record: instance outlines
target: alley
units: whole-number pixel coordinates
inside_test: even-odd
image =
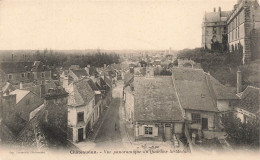
[[[120,122],[119,121],[120,119],[119,114],[120,98],[120,94],[122,94],[122,88],[123,84],[119,82],[119,84],[115,87],[113,88],[113,92],[112,94],[113,98],[110,104],[107,113],[103,116],[105,116],[103,121],[101,125],[95,140],[96,146],[98,148],[106,148],[113,149],[122,148],[123,146],[121,134]]]

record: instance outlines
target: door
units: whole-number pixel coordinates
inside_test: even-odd
[[[202,118],[202,130],[208,130],[208,119],[206,118]]]
[[[166,141],[169,140],[171,140],[171,124],[165,124],[165,135]]]
[[[79,128],[81,129],[78,129],[78,139],[79,143],[81,141],[83,141],[83,128]]]
[[[91,125],[89,121],[86,127],[86,139],[88,137],[91,131]]]

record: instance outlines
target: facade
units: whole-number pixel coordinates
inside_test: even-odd
[[[201,43],[202,48],[212,50],[227,50],[227,23],[226,25],[227,19],[228,17],[231,12],[232,11],[221,11],[221,10],[220,6],[217,12],[215,8],[214,7],[214,11],[212,12],[205,13],[202,24],[202,45]]]
[[[68,139],[74,142],[79,142],[85,140],[90,134],[93,126],[97,120],[98,118],[95,113],[95,112],[97,105],[95,105],[95,93],[91,88],[88,83],[88,79],[82,79],[77,82],[73,82],[69,84],[67,88],[65,88],[68,93],[69,93],[68,102],[69,107],[68,108]]]
[[[39,61],[34,61],[36,62],[2,62],[0,67],[3,71],[5,73],[4,75],[6,80],[12,84],[19,84],[20,82],[27,83],[32,82],[36,82],[40,83],[43,80],[51,80],[51,72],[50,68]]]
[[[43,104],[43,99],[42,99],[34,93],[30,91],[17,89],[9,93],[5,93],[4,98],[6,100],[6,106],[5,104],[3,109],[5,114],[5,117],[7,117],[3,119],[8,119],[9,116],[7,115],[15,114],[22,118],[23,120],[28,121],[29,121],[31,116],[30,115],[32,112]],[[7,102],[8,101],[13,101],[14,99],[14,103],[13,102]],[[13,103],[13,104],[8,105],[9,103]],[[11,98],[12,97],[14,98]]]
[[[183,130],[184,118],[182,113],[174,90],[171,76],[151,76],[151,74],[141,77],[135,77],[133,83],[129,86],[124,89],[124,98],[126,110],[126,119],[134,124],[135,135],[135,139],[138,140],[152,139],[154,140],[165,141],[172,140],[175,134],[182,134]]]
[[[253,37],[255,36],[259,37],[259,32],[257,36],[256,31],[260,29],[260,10],[258,2],[255,0],[238,0],[233,9],[228,19],[227,18],[228,35],[228,39],[229,51],[231,52],[237,50],[241,50],[243,54],[243,63],[245,63],[251,60],[252,58],[252,54],[260,54],[258,53],[252,53],[252,45],[251,47],[252,42],[255,38]],[[258,43],[257,47],[259,47],[259,41],[256,43]]]
[[[173,68],[172,73],[173,81],[175,88],[180,104],[183,109],[187,125],[190,133],[194,133],[200,137],[204,134],[209,131],[213,132],[218,131],[222,129],[220,125],[220,116],[228,112],[232,112],[234,106],[239,99],[234,93],[219,82],[215,78],[210,75],[199,69],[181,68]]]

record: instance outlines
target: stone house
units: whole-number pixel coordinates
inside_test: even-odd
[[[20,82],[27,83],[35,81],[41,82],[43,80],[51,80],[51,72],[50,68],[39,61],[34,61],[36,62],[2,62],[0,67],[1,69],[4,73],[5,79],[12,84],[19,84]]]
[[[13,105],[4,105],[4,107],[3,109],[6,116],[7,118],[9,114],[16,114],[24,120],[27,121],[29,121],[31,116],[30,114],[36,109],[42,105],[43,103],[43,99],[39,97],[39,96],[32,92],[27,90],[23,90],[17,89],[13,91],[12,90],[9,94],[8,92],[4,94],[4,99],[9,100],[7,101],[12,101]],[[6,98],[9,97],[11,98]],[[4,119],[6,119],[5,117]]]
[[[69,93],[68,102],[69,107],[68,108],[68,139],[74,142],[77,142],[85,140],[89,135],[91,131],[93,126],[97,120],[97,118],[95,115],[95,111],[97,106],[95,106],[95,93],[91,88],[88,83],[88,79],[82,79],[76,82],[72,82],[70,85],[69,83],[68,87],[64,89]]]
[[[135,131],[135,136],[136,140],[152,139],[155,140],[171,140],[174,134],[182,134],[183,132],[184,117],[183,117],[181,109],[178,102],[176,93],[175,93],[173,85],[171,76],[157,76],[153,77],[149,73],[148,76],[140,77],[135,77],[133,83],[129,86],[124,89],[124,98],[126,110],[126,115],[127,119],[133,123]]]
[[[234,93],[219,82],[213,77],[202,70],[198,69],[182,68],[173,68],[172,73],[173,82],[175,87],[176,92],[181,106],[184,112],[186,121],[188,125],[190,131],[200,135],[207,131],[220,131],[220,116],[228,112],[232,112],[234,105],[238,102],[238,97]]]

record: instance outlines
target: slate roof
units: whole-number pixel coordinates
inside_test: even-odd
[[[260,92],[259,88],[254,87],[250,86],[248,86],[242,93],[240,97],[241,101],[240,99],[239,107],[250,112],[255,114],[258,113],[259,113],[259,99],[260,101],[259,94],[259,90]]]
[[[104,81],[111,89],[112,85],[112,81],[110,77],[105,75],[104,76]]]
[[[93,91],[88,83],[88,79],[84,78],[84,79],[77,81],[79,82],[75,82],[72,84],[72,88],[69,92],[68,105],[72,106],[77,107],[77,106],[86,105],[94,98],[95,94],[95,92]]]
[[[173,68],[172,72],[175,86],[176,86],[176,89],[181,105],[184,109],[193,110],[207,111],[218,112],[216,105],[212,96],[212,94],[206,80],[205,74],[203,70],[187,69],[181,68]]]
[[[7,74],[10,73],[18,73],[23,72],[30,71],[33,65],[33,62],[2,62],[0,65],[0,67],[3,71],[4,72]]]
[[[160,76],[152,78],[140,77],[135,77],[134,84],[134,117],[136,121],[182,121],[183,117],[173,85],[171,76]]]
[[[226,21],[228,16],[230,15],[231,11],[221,11],[221,15],[220,12],[216,11],[217,12],[211,12],[205,13],[205,17],[203,18],[205,18],[205,22],[215,22]]]

